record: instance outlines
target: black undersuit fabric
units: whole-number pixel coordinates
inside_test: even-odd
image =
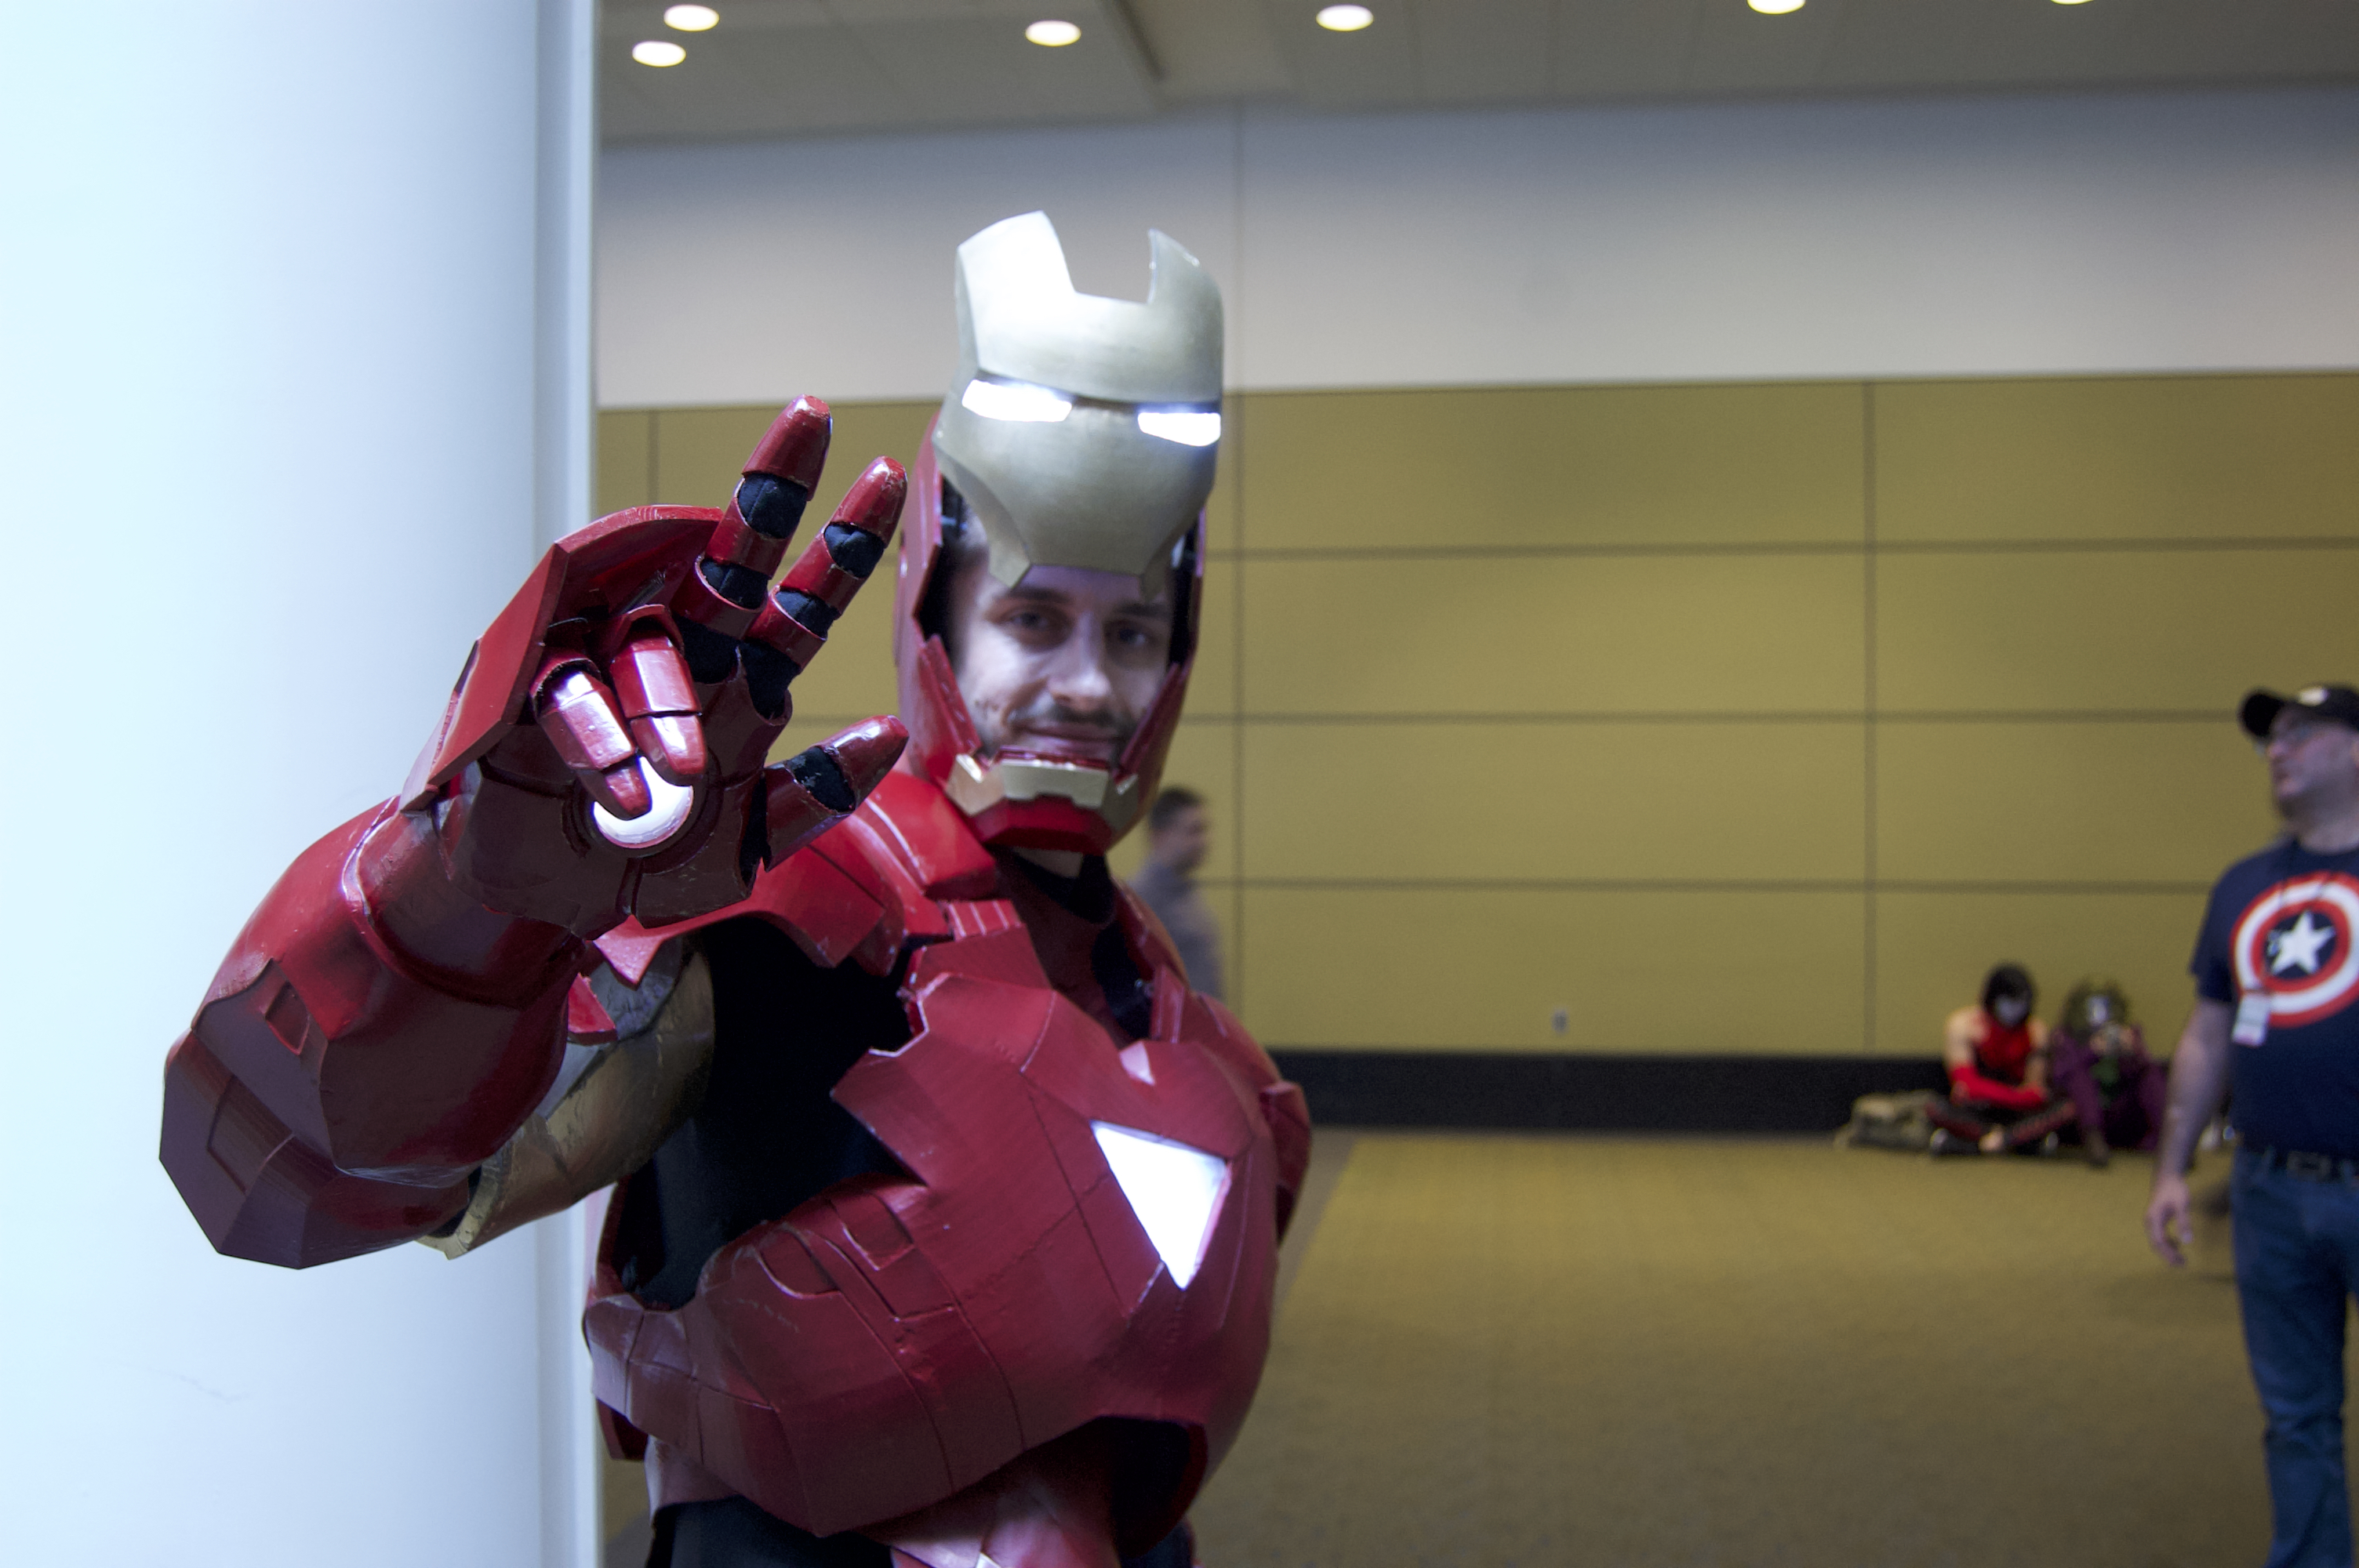
[[[693,1297],[702,1267],[720,1248],[754,1227],[781,1217],[833,1184],[864,1173],[905,1174],[886,1146],[831,1098],[830,1090],[865,1052],[906,1044],[912,1030],[894,977],[873,976],[850,962],[831,969],[817,965],[785,934],[763,920],[746,917],[712,925],[692,938],[708,960],[713,990],[715,1049],[701,1107],[621,1188],[615,1262],[623,1284],[653,1307],[676,1308]],[[1114,919],[1114,888],[1102,858],[1090,857],[1077,878],[1060,878],[1020,858],[1002,854],[1002,894],[1019,904],[1050,978],[1093,1016],[1132,1040],[1147,1034],[1153,996]],[[887,1549],[857,1534],[816,1538],[740,1498],[671,1506],[658,1512],[647,1568],[886,1568]],[[1187,1568],[1192,1554],[1185,1525],[1125,1568]]]
[[[815,1537],[775,1518],[743,1498],[667,1507],[657,1515],[647,1568],[889,1568],[890,1550],[871,1539],[849,1532],[827,1538]],[[1122,1559],[1123,1568],[1189,1568],[1193,1560],[1191,1531],[1184,1523],[1142,1555]]]

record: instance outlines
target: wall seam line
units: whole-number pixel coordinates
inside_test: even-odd
[[[1862,1054],[1868,1056],[1875,1053],[1878,974],[1877,752],[1877,548],[1875,384],[1871,381],[1861,384],[1864,632],[1863,731],[1864,843]]]

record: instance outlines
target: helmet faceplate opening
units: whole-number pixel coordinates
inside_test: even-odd
[[[1104,853],[1142,817],[1158,785],[1183,703],[1201,623],[1202,535],[1201,515],[1176,546],[1169,579],[1173,603],[1171,658],[1155,696],[1112,768],[1071,759],[1040,757],[1012,747],[985,754],[942,638],[923,622],[935,572],[950,569],[951,557],[944,548],[943,487],[929,428],[911,474],[915,515],[904,521],[896,589],[895,652],[902,718],[912,736],[901,764],[935,781],[966,814],[979,838],[989,844]]]

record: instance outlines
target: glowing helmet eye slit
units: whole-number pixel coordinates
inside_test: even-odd
[[[1029,423],[1059,423],[1069,417],[1074,403],[1070,396],[1052,388],[1022,382],[988,379],[978,375],[969,381],[961,396],[961,406],[982,417],[1006,422]]]
[[[1136,413],[1136,425],[1143,433],[1188,447],[1201,448],[1215,445],[1220,440],[1222,423],[1220,411],[1197,408],[1141,408]]]

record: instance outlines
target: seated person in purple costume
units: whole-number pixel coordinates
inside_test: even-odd
[[[1949,1097],[1931,1099],[1926,1112],[1935,1130],[1929,1152],[1935,1155],[1975,1152],[1995,1154],[2029,1149],[2046,1152],[2060,1130],[2075,1119],[2073,1103],[2052,1096],[2048,1082],[2048,1029],[2033,1013],[2037,992],[2029,975],[2018,965],[2005,962],[1989,971],[1979,1004],[1954,1011],[1944,1023],[1944,1065],[1951,1086]]]
[[[2139,1028],[2130,1018],[2130,1001],[2117,982],[2099,976],[2082,979],[2068,997],[2060,1023],[2049,1034],[2050,1072],[2057,1088],[2074,1104],[2083,1155],[2093,1167],[2104,1168],[2114,1147],[2151,1151],[2157,1144],[2166,1100],[2167,1072],[2147,1054]]]

